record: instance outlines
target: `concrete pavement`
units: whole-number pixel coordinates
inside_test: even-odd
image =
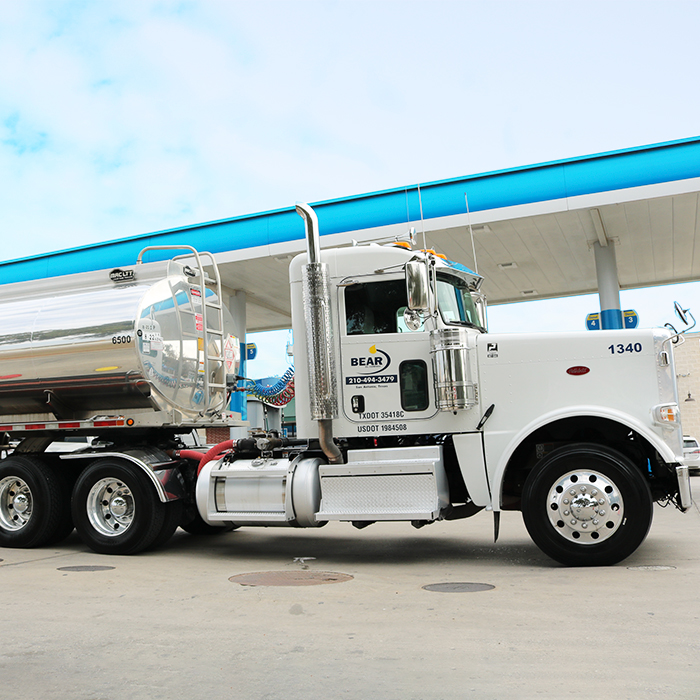
[[[492,517],[484,512],[467,521],[437,523],[417,531],[407,524],[376,524],[359,532],[346,523],[333,523],[319,530],[247,529],[204,539],[179,531],[161,550],[132,557],[110,557],[91,553],[74,534],[58,547],[33,550],[0,550],[0,700],[218,699],[315,700],[336,698],[406,700],[533,698],[700,698],[700,511],[696,506],[688,514],[657,507],[649,538],[632,557],[614,567],[586,569],[565,568],[548,559],[531,543],[518,513],[503,514],[499,543],[492,544]],[[354,578],[344,583],[292,587],[243,586],[228,579],[237,574],[272,571],[300,572],[341,572]],[[483,592],[442,593],[423,590],[428,583],[484,582],[495,587]],[[694,496],[700,501],[700,477],[693,477]],[[74,571],[64,567],[115,567],[102,570]]]

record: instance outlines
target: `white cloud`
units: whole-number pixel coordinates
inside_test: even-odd
[[[0,0],[0,231],[9,258],[290,205],[300,199],[311,201],[694,135],[700,103],[693,86],[699,50],[695,35],[700,12],[698,3],[614,2],[273,2],[128,0],[91,2],[63,0]]]

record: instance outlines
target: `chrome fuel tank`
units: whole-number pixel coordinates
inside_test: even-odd
[[[195,271],[178,261],[134,265],[132,269],[99,271],[0,286],[0,415],[52,413],[57,419],[82,418],[100,411],[110,412],[131,409],[177,410],[191,417],[225,405],[226,373],[236,374],[238,358],[238,340],[231,335],[232,319],[217,297],[202,271]]]

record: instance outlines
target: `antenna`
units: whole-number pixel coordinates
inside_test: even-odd
[[[478,266],[475,249],[474,236],[472,227],[471,223],[469,206],[468,201],[467,193],[465,191],[464,195],[468,217],[468,226],[470,234],[473,254],[474,266],[475,267],[474,271],[478,276]]]
[[[422,201],[421,193],[419,184],[417,184],[417,188],[418,192],[421,222],[421,226],[423,238],[423,244],[424,250],[427,250],[426,238],[425,233],[423,214]]]
[[[413,245],[417,244],[416,243],[416,235],[415,227],[410,226],[410,213],[408,191],[408,187],[406,187],[405,191],[406,213],[407,223],[409,227],[407,234],[409,242]],[[400,236],[398,235],[393,239],[396,241],[400,240]]]

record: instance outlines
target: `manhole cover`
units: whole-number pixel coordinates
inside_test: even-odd
[[[443,583],[431,584],[421,587],[427,591],[454,593],[467,592],[475,592],[491,590],[496,587],[492,585],[483,583],[457,582],[452,583]]]
[[[85,572],[102,571],[115,569],[115,566],[93,565],[77,565],[75,566],[71,566],[61,567],[57,569],[60,571],[81,572]]]
[[[228,579],[232,582],[247,586],[306,586],[339,583],[352,580],[353,576],[341,573],[318,571],[270,571],[235,575]]]
[[[626,567],[630,570],[637,571],[660,571],[673,570],[677,568],[675,566],[665,565],[641,565],[639,566]]]

